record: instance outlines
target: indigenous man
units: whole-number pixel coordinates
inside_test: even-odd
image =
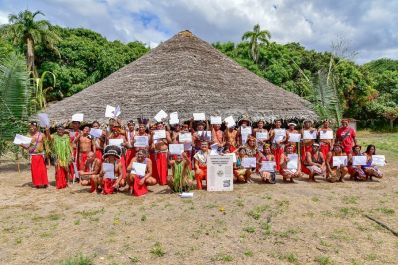
[[[78,160],[78,153],[77,142],[75,142],[75,139],[79,136],[81,132],[80,129],[80,122],[78,121],[72,121],[72,125],[71,123],[72,128],[69,131],[69,133],[71,144],[73,159],[74,162],[70,164],[69,169],[70,174],[69,176],[70,180],[73,180],[75,177],[75,172],[74,168],[76,167],[77,171],[79,169]]]
[[[201,143],[204,141],[210,141],[211,135],[207,135],[207,131],[205,129],[206,123],[202,121],[199,121],[196,128],[197,128],[196,133],[194,130],[193,134],[194,150],[195,152],[199,152],[197,151],[201,150]]]
[[[311,153],[312,151],[312,146],[315,142],[314,139],[304,139],[304,131],[314,132],[316,129],[312,127],[313,125],[312,121],[308,120],[304,120],[304,125],[302,129],[301,128],[302,143],[300,152],[301,154],[302,167],[302,171],[306,174],[311,174],[310,170],[305,166],[307,158],[307,154],[308,152]]]
[[[197,188],[198,190],[202,190],[202,180],[206,180],[207,183],[207,159],[209,155],[208,144],[208,142],[204,141],[201,144],[201,150],[197,152],[194,156],[195,164],[195,177],[197,184]]]
[[[29,129],[29,135],[32,139],[32,142],[28,145],[19,145],[24,149],[28,150],[31,160],[31,169],[32,181],[33,185],[37,188],[44,187],[45,189],[48,185],[47,169],[45,164],[44,155],[44,134],[39,131],[38,128],[37,122],[31,121]]]
[[[85,126],[80,134],[74,140],[75,144],[77,144],[78,148],[78,166],[79,171],[84,169],[87,158],[88,153],[94,149],[95,143],[93,139],[89,134],[90,128],[87,126]]]
[[[114,139],[121,139],[122,141],[122,146],[125,146],[127,141],[123,133],[124,132],[121,127],[121,125],[119,121],[115,121],[113,124],[112,130],[108,137],[108,146],[109,144],[109,140]],[[119,186],[124,187],[126,184],[126,170],[127,166],[126,164],[125,155],[123,152],[124,150],[122,149],[120,156],[120,162],[122,166],[122,179],[121,184],[123,184]]]
[[[250,126],[251,123],[250,118],[245,115],[243,115],[242,120],[241,118],[238,122],[238,127],[239,125],[237,136],[238,136],[237,141],[238,139],[238,146],[242,146],[245,145],[249,134],[252,135],[252,129]],[[247,131],[251,132],[248,134],[245,132],[249,132]]]
[[[150,141],[152,147],[155,153],[155,159],[156,167],[158,175],[158,183],[161,185],[167,185],[168,165],[168,156],[167,158],[168,151],[168,146],[171,142],[172,140],[171,139],[170,132],[166,130],[164,135],[167,137],[160,139],[154,139],[154,131],[151,132]],[[165,130],[165,126],[162,122],[158,122],[156,128],[158,130]]]
[[[127,124],[128,129],[126,132],[126,140],[127,140],[125,145],[126,151],[125,160],[126,158],[126,165],[129,165],[131,161],[135,155],[136,152],[134,146],[134,139],[136,134],[135,129],[135,124],[133,120],[129,120]]]
[[[292,134],[298,134],[299,132],[295,129],[297,125],[295,123],[291,122],[289,123],[288,124],[288,130],[286,131],[287,135],[287,144],[291,146],[293,149],[293,153],[296,153],[297,151],[297,143],[295,142],[289,142],[289,135]]]
[[[356,136],[356,132],[353,128],[349,127],[349,119],[343,119],[341,123],[342,123],[342,126],[337,130],[336,135],[336,141],[340,143],[341,143],[343,150],[346,154],[350,154],[354,145],[357,145]]]
[[[345,156],[345,155],[342,151],[341,145],[337,143],[335,143],[333,147],[333,150],[329,151],[326,158],[326,180],[333,183],[337,181],[342,182],[345,176],[348,172],[348,170],[347,165],[342,164],[339,166],[334,166],[333,163],[333,157],[340,156]]]
[[[221,129],[221,125],[219,124],[215,124],[213,125],[212,126],[212,142],[213,144],[217,144],[218,148],[222,148],[225,144],[224,135],[223,131]]]
[[[322,121],[322,127],[318,129],[318,133],[320,140],[320,150],[325,158],[331,150],[334,145],[334,139],[322,139],[322,134],[324,134],[329,131],[332,131],[333,133],[333,129],[329,127],[330,125],[330,124],[329,120],[326,119]]]
[[[90,192],[94,192],[95,191],[97,187],[95,184],[95,177],[100,173],[101,169],[101,160],[97,159],[94,152],[90,151],[89,153],[88,151],[87,159],[84,166],[84,170],[79,170],[79,175],[81,179],[81,185],[86,186],[91,185],[91,189]]]
[[[138,136],[148,136],[148,140],[149,138],[149,136],[147,132],[146,131],[146,125],[148,120],[143,118],[139,118],[138,121],[139,125],[137,134],[135,135]],[[147,155],[149,151],[149,145],[146,147],[135,147],[135,151],[136,153],[140,150],[145,150]]]
[[[127,171],[130,172],[129,177],[130,192],[135,196],[142,196],[148,192],[147,186],[157,185],[157,181],[152,175],[152,162],[148,157],[147,159],[147,154],[145,150],[142,149],[137,152],[136,157],[133,158],[127,168]],[[135,171],[134,167],[134,163],[146,164],[145,175],[140,175]]]
[[[104,150],[103,160],[104,160],[101,166],[101,170],[98,176],[93,175],[94,186],[98,189],[100,186],[103,187],[102,192],[104,195],[111,194],[118,188],[120,184],[123,179],[122,174],[122,164],[120,160],[121,148],[116,146],[107,146]],[[113,164],[113,174],[115,178],[112,178],[106,174],[104,167],[105,164]]]
[[[282,119],[275,120],[275,124],[274,122],[275,128],[270,131],[271,136],[272,148],[274,153],[276,165],[276,170],[280,172],[280,163],[281,155],[283,154],[284,150],[284,143],[286,140],[286,132],[281,128],[282,124],[282,121]],[[277,135],[275,131],[279,130],[283,133]]]
[[[325,176],[325,160],[322,153],[319,150],[319,144],[315,143],[312,146],[311,152],[307,152],[306,155],[306,166],[310,173],[309,174],[309,181],[316,182],[315,177],[315,175],[318,175]]]
[[[232,152],[234,152],[238,147],[238,143],[237,138],[238,134],[237,130],[233,127],[230,127],[225,130],[224,135],[226,143],[229,147],[229,151]]]
[[[69,134],[65,133],[65,129],[62,125],[58,125],[56,134],[50,135],[50,131],[47,127],[46,132],[47,139],[51,142],[52,152],[55,157],[55,173],[56,189],[62,189],[67,187],[68,176],[69,170],[69,166],[72,161],[72,151],[70,143]]]
[[[176,124],[174,125],[174,129],[171,133],[171,137],[172,141],[173,144],[177,144],[179,143],[178,140],[178,136],[181,131],[181,126],[180,124]]]
[[[288,168],[287,163],[288,165],[289,159],[289,155],[291,154],[295,154],[293,146],[294,147],[295,145],[288,144],[286,147],[286,154],[283,154],[280,161],[281,165],[281,173],[284,182],[287,182],[287,178],[292,183],[294,182],[294,178],[297,178],[302,177],[301,167],[301,163],[300,159],[297,159],[297,169]]]
[[[193,182],[193,175],[191,170],[190,169],[190,161],[186,153],[185,152],[181,154],[183,155],[177,155],[175,160],[170,160],[170,165],[172,170],[172,174],[168,180],[168,184],[170,188],[173,192],[183,192],[188,191],[192,188]]]
[[[104,145],[106,138],[106,132],[103,132],[101,136],[99,138],[95,138],[94,136],[94,146],[96,158],[98,158],[101,162],[102,160]],[[96,129],[100,129],[100,125],[99,122],[95,121],[92,124],[92,128]]]

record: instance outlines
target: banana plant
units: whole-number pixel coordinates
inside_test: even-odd
[[[47,104],[46,100],[47,94],[49,91],[53,89],[56,83],[56,77],[52,72],[48,71],[44,71],[41,75],[40,78],[35,78],[34,81],[35,88],[34,91],[34,100],[36,104],[39,109],[45,109]],[[53,85],[46,88],[43,88],[45,79],[46,79],[46,75],[50,77]]]

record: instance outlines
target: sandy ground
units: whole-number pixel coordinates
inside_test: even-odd
[[[236,185],[234,191],[222,193],[217,192],[195,191],[193,199],[181,199],[175,194],[170,194],[168,188],[159,186],[151,187],[152,192],[141,198],[132,197],[122,193],[107,196],[88,193],[88,189],[77,184],[63,190],[56,190],[54,186],[54,172],[52,167],[48,173],[53,185],[46,189],[36,189],[31,187],[30,173],[25,164],[20,174],[16,170],[16,164],[0,161],[0,217],[1,225],[0,248],[0,264],[59,264],[79,254],[91,257],[95,264],[250,264],[398,264],[398,237],[365,217],[365,213],[370,215],[398,231],[398,169],[394,161],[383,169],[387,176],[383,180],[363,183],[350,181],[332,184],[320,180],[319,183],[309,183],[303,179],[294,184],[284,184],[279,181],[275,186],[257,183]],[[398,158],[397,153],[386,153],[396,162]]]

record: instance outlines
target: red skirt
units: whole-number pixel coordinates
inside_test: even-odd
[[[47,171],[44,158],[44,155],[31,155],[31,168],[32,182],[34,186],[47,185],[48,185],[48,180]]]
[[[152,176],[158,180],[158,175],[156,162],[156,158],[155,153],[153,153],[151,152],[149,156],[151,161],[152,161]]]
[[[323,155],[324,156],[324,160],[326,160],[327,156],[327,155],[330,151],[330,145],[325,143],[323,145],[321,142],[320,147],[320,151]]]
[[[144,183],[143,185],[139,185],[140,180],[141,180],[138,176],[134,176],[133,193],[134,196],[140,196],[144,195],[148,192],[147,185]]]
[[[116,181],[115,179],[111,179],[105,178],[103,182],[103,194],[107,195],[108,194],[113,194],[114,190],[113,185],[114,185]]]
[[[74,168],[73,163],[70,163],[69,166],[69,180],[72,181],[75,177],[75,172]],[[76,157],[77,148],[76,150],[76,148],[73,148],[73,159],[77,158]],[[79,161],[76,161],[76,165],[77,169],[79,169],[78,162]]]
[[[123,154],[120,159],[120,161],[122,165],[122,178],[125,179],[126,179],[127,173],[127,169],[125,156]]]
[[[199,174],[195,173],[195,177],[197,184],[197,189],[202,190],[202,180],[206,180],[207,182],[207,166],[205,165],[199,165],[199,169],[203,170],[201,171],[203,172]]]
[[[130,165],[131,161],[135,156],[136,154],[136,150],[134,149],[127,149],[125,157],[126,157],[126,168]]]
[[[96,153],[95,154],[97,159],[99,159],[102,163],[103,159],[102,157],[103,155],[103,150],[101,149],[96,149]]]
[[[80,171],[84,171],[85,169],[85,165],[87,160],[88,154],[88,152],[81,152],[79,155],[78,170]]]
[[[67,187],[67,173],[66,168],[60,166],[56,166],[55,169],[55,174],[56,188],[58,189],[62,189]]]
[[[305,165],[306,157],[306,153],[308,152],[312,152],[312,147],[311,145],[307,146],[302,145],[301,148],[301,171],[306,174],[309,175],[311,173],[307,167]]]
[[[168,166],[167,152],[158,152],[156,155],[156,165],[158,176],[158,181],[159,185],[167,185]]]
[[[276,149],[274,149],[274,153],[276,165],[276,170],[279,171],[280,171],[281,167],[280,166],[281,156],[284,152],[284,148],[280,147],[276,147]]]

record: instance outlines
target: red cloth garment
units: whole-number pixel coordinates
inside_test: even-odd
[[[122,165],[122,178],[125,179],[126,179],[127,173],[127,169],[125,156],[123,154],[120,159],[120,161]]]
[[[207,166],[205,165],[199,165],[199,169],[203,170],[202,171],[202,173],[198,174],[195,172],[195,177],[197,184],[197,188],[198,190],[202,190],[202,180],[206,180],[207,183]]]
[[[126,161],[126,168],[130,165],[131,161],[135,156],[136,154],[136,150],[134,149],[127,149],[125,157]]]
[[[88,155],[88,152],[81,152],[79,155],[78,170],[80,170],[84,171],[85,169],[85,167]]]
[[[351,153],[352,148],[354,145],[353,137],[354,139],[356,136],[356,132],[353,128],[349,127],[343,128],[345,127],[342,127],[338,129],[336,133],[336,140],[339,141],[343,148],[344,152],[348,153],[347,154]]]
[[[70,163],[69,168],[69,180],[72,181],[75,177],[75,172],[74,168],[73,163]],[[77,150],[76,148],[73,148],[73,153],[72,151],[73,157],[74,160],[76,158],[76,154]],[[78,166],[78,162],[76,162],[77,169],[79,168]]]
[[[67,173],[66,168],[60,166],[56,166],[55,169],[55,174],[56,188],[58,189],[62,189],[67,187]]]
[[[108,194],[113,194],[114,190],[113,185],[114,185],[116,181],[115,179],[111,179],[105,178],[103,182],[104,182],[103,187],[103,194],[107,195]]]
[[[280,171],[280,164],[281,156],[284,152],[284,148],[282,147],[276,147],[274,150],[274,154],[276,165],[276,170],[279,171]]]
[[[103,150],[101,149],[96,149],[96,154],[95,152],[96,158],[98,158],[102,163],[103,161],[103,157],[102,159],[103,154]]]
[[[139,185],[139,183],[141,179],[137,176],[135,174],[134,178],[133,189],[133,195],[136,196],[140,196],[145,195],[148,191],[147,185],[144,183],[143,185]]]
[[[151,152],[149,156],[152,162],[152,176],[158,180],[158,174],[156,162],[156,158],[155,153]]]
[[[31,168],[32,182],[34,186],[47,185],[48,185],[48,180],[47,171],[44,158],[44,155],[31,155]]]
[[[326,160],[327,155],[330,151],[330,145],[325,143],[321,143],[320,146],[320,151],[323,155],[325,160]]]
[[[165,152],[158,152],[156,155],[156,165],[158,176],[158,181],[159,185],[167,185],[168,166],[168,162],[167,153]]]
[[[310,145],[307,146],[303,145],[301,147],[301,171],[307,175],[311,173],[307,167],[305,165],[306,157],[306,153],[308,152],[312,153],[312,146]]]

